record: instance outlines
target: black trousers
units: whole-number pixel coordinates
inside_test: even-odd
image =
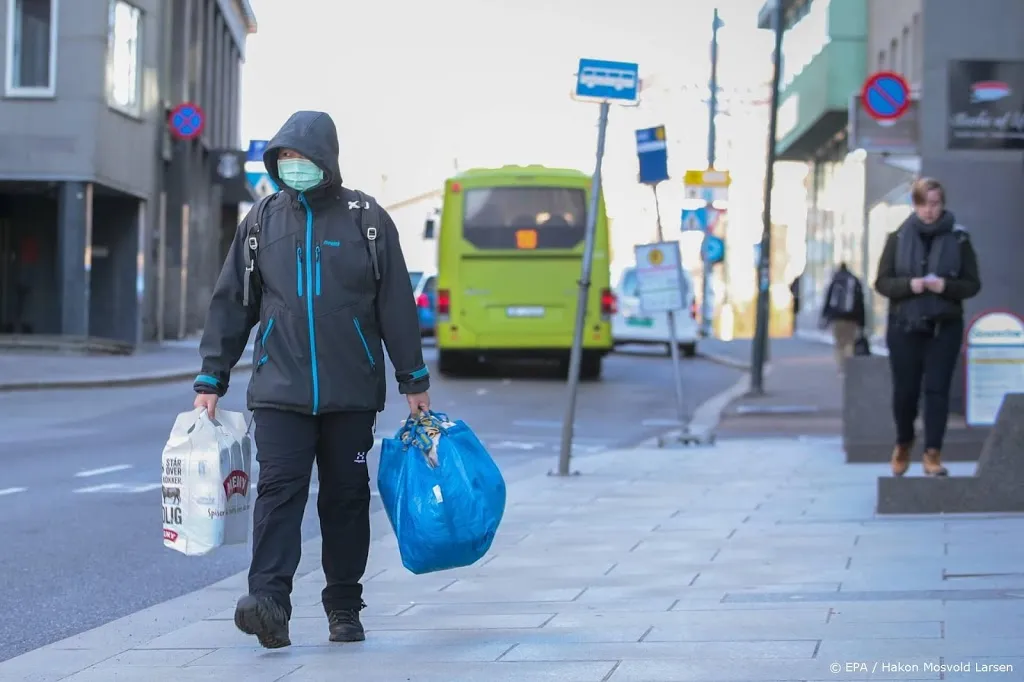
[[[951,384],[961,347],[964,328],[962,319],[939,322],[932,331],[907,331],[891,323],[887,331],[887,341],[893,388],[893,414],[899,444],[910,444],[915,438],[915,425],[921,400],[922,384],[924,391],[924,410],[925,448],[942,449],[948,421]]]
[[[308,497],[313,461],[317,463],[319,478],[318,508],[322,538],[322,565],[327,580],[321,598],[326,612],[344,609],[360,609],[362,602],[361,580],[366,569],[370,539],[370,489],[366,456],[373,446],[374,412],[343,412],[313,416],[273,409],[254,410],[256,456],[260,466],[254,508],[253,553],[248,579],[250,594],[271,597],[284,606],[290,617],[293,580],[301,556],[301,526]]]

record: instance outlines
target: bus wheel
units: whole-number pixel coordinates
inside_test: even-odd
[[[457,376],[464,372],[466,363],[462,356],[456,352],[452,351],[442,351],[438,351],[438,370],[441,375],[450,376]]]
[[[582,358],[580,373],[580,380],[593,381],[600,379],[602,371],[602,363],[603,359],[601,355],[597,354],[587,354],[585,353]]]

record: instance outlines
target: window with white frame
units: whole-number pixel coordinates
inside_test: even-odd
[[[112,107],[133,114],[139,114],[141,102],[141,45],[142,13],[140,9],[123,0],[111,0],[109,15],[108,50],[107,60],[108,80],[108,101]]]
[[[6,92],[7,96],[52,97],[55,93],[58,0],[7,0],[7,47]]]

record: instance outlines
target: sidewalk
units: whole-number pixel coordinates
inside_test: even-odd
[[[885,465],[845,465],[836,440],[721,440],[716,447],[608,452],[576,460],[581,477],[550,478],[538,463],[510,473],[507,515],[490,555],[476,567],[417,577],[404,571],[382,513],[374,515],[375,537],[366,587],[366,643],[330,646],[319,601],[322,576],[316,566],[317,540],[304,545],[304,569],[312,572],[297,581],[291,648],[268,653],[236,631],[231,620],[233,602],[244,589],[244,575],[0,664],[2,682],[186,682],[240,680],[251,682],[325,682],[342,679],[364,682],[478,682],[525,681],[594,682],[900,680],[1024,680],[1024,552],[1019,545],[1024,519],[1011,516],[874,518],[875,482]],[[979,673],[978,665],[1012,666],[1011,672]],[[968,672],[936,672],[939,664],[968,666]]]
[[[718,436],[724,438],[732,437],[813,436],[833,436],[842,433],[843,389],[831,346],[797,338],[773,339],[770,360],[770,367],[764,378],[764,395],[742,394],[724,410],[718,428]],[[750,341],[730,341],[730,350],[740,346],[749,352]]]
[[[0,350],[0,391],[83,388],[138,385],[190,379],[197,374],[200,362],[198,353],[199,339],[195,337],[182,340],[143,345],[136,353],[126,356],[67,354]],[[252,339],[235,370],[250,369],[252,364]]]

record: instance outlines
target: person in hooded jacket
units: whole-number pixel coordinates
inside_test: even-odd
[[[822,326],[831,326],[834,343],[834,349],[839,375],[843,375],[846,358],[852,357],[858,337],[863,334],[866,321],[866,312],[863,287],[859,279],[850,271],[846,262],[841,262],[833,277],[826,292],[821,315]]]
[[[322,594],[331,641],[362,641],[366,636],[358,614],[363,607],[361,582],[366,566],[370,541],[368,452],[373,448],[376,414],[384,409],[386,378],[382,342],[394,364],[400,394],[406,395],[411,415],[429,410],[429,373],[424,363],[413,291],[396,228],[388,213],[361,194],[343,186],[339,166],[339,143],[335,124],[326,112],[301,111],[291,116],[265,148],[264,164],[281,191],[251,210],[239,227],[214,290],[201,342],[202,369],[194,384],[195,404],[213,416],[218,399],[228,390],[230,372],[244,351],[253,327],[259,324],[246,406],[252,411],[260,470],[254,507],[253,546],[247,594],[237,602],[235,625],[267,648],[289,647],[290,596],[300,557],[300,531],[314,460],[319,472],[318,510],[322,532],[322,564],[327,582]],[[258,239],[254,271],[247,272],[254,232]],[[361,210],[375,230],[369,239],[360,222]]]
[[[924,391],[924,453],[922,463],[925,475],[945,476],[948,472],[941,462],[941,451],[948,421],[950,389],[964,334],[963,301],[977,295],[981,288],[977,258],[968,233],[945,208],[946,199],[943,187],[934,179],[922,178],[912,188],[913,214],[887,238],[878,266],[875,290],[890,300],[887,333],[893,393],[892,400],[897,439],[891,459],[893,475],[901,476],[908,471],[923,383]]]

